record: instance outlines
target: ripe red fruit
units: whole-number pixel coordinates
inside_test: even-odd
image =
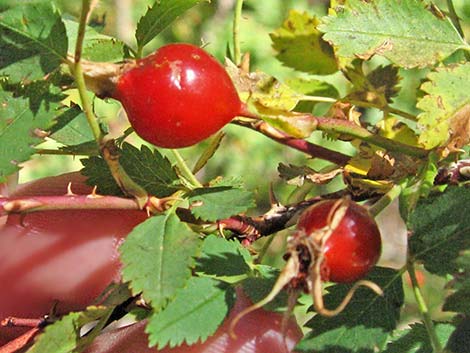
[[[235,331],[237,338],[233,340],[229,334],[229,325],[235,315],[252,304],[243,293],[238,292],[238,297],[235,305],[230,314],[222,325],[213,336],[208,338],[204,343],[200,343],[189,346],[185,345],[173,348],[165,348],[157,352],[164,353],[265,353],[286,353],[291,352],[294,346],[302,336],[302,332],[294,320],[289,320],[284,338],[281,326],[282,315],[280,314],[259,309],[248,314],[239,322]],[[100,335],[84,353],[153,353],[158,351],[154,348],[148,348],[148,340],[144,330],[145,322],[140,322],[136,324]]]
[[[328,226],[335,227],[325,242],[323,251],[324,259],[321,269],[322,280],[343,283],[353,282],[364,277],[377,262],[381,252],[381,239],[379,230],[377,225],[365,208],[350,200],[326,200],[313,205],[302,213],[297,226],[298,230],[307,235],[312,234]],[[340,218],[337,226],[331,223],[335,217],[335,212]]]
[[[241,103],[236,90],[230,78],[220,63],[201,48],[188,44],[170,44],[160,48],[154,53],[129,65],[125,66],[111,95],[121,102],[136,133],[145,140],[157,146],[168,148],[179,148],[192,145],[205,139],[219,130],[241,112]]]
[[[145,212],[124,210],[68,210],[31,213],[23,216],[17,215],[9,215],[5,225],[0,227],[0,282],[2,286],[0,293],[0,320],[9,316],[37,318],[49,313],[55,304],[59,314],[82,309],[88,305],[112,282],[120,280],[120,266],[117,249],[123,238],[139,223],[147,218]],[[66,193],[68,182],[72,181],[72,191],[76,194],[89,194],[92,188],[84,184],[84,179],[78,172],[42,179],[20,187],[10,196],[62,195]],[[11,328],[0,328],[0,342],[17,335],[19,331]]]

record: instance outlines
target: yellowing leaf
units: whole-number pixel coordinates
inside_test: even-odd
[[[226,70],[230,76],[236,87],[241,100],[245,102],[254,103],[272,109],[288,111],[292,110],[304,96],[304,95],[295,91],[287,85],[282,83],[275,78],[265,73],[259,71],[255,72],[247,72],[239,68],[227,58],[225,65]]]
[[[466,63],[461,65],[456,65],[439,68],[432,72],[428,76],[428,81],[423,84],[420,89],[428,94],[420,100],[416,106],[424,112],[418,115],[419,126],[422,131],[418,141],[427,148],[445,147],[445,153],[455,150],[460,148],[469,142],[469,124],[470,102],[470,63]]]
[[[401,122],[396,118],[392,116],[388,116],[378,122],[377,126],[380,130],[380,135],[381,135],[389,139],[409,145],[418,146],[418,138],[415,133],[410,127],[405,124]]]
[[[277,57],[283,64],[297,70],[314,74],[330,74],[337,71],[337,66],[331,46],[321,38],[322,34],[318,31],[317,27],[319,23],[318,19],[307,14],[291,10],[288,17],[283,24],[281,28],[270,34],[273,44],[273,48],[278,52]]]

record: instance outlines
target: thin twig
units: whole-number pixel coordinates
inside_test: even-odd
[[[454,26],[462,38],[463,40],[464,38],[464,33],[462,27],[461,27],[459,18],[457,14],[452,0],[446,0],[447,5],[449,14],[449,16]]]
[[[314,144],[303,139],[294,138],[272,127],[265,122],[260,121],[252,122],[238,120],[234,120],[233,123],[240,126],[246,127],[259,132],[277,142],[290,147],[307,154],[314,158],[318,158],[329,161],[338,165],[343,166],[347,164],[351,157],[346,155]]]

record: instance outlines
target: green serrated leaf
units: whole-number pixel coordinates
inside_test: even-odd
[[[336,13],[322,19],[323,24],[317,28],[325,33],[323,39],[333,44],[337,55],[343,58],[357,58],[368,59],[374,55],[384,56],[396,65],[407,68],[431,66],[445,58],[455,51],[468,46],[455,29],[450,20],[446,18],[438,17],[425,7],[425,3],[419,0],[404,0],[400,1],[390,0],[363,1],[358,0],[349,0],[346,4],[336,7]]]
[[[439,275],[444,275],[455,272],[459,269],[456,261],[460,252],[470,248],[470,238],[467,236],[470,229],[470,219],[467,212],[470,201],[470,189],[464,187],[450,186],[442,193],[436,194],[431,196],[427,199],[422,199],[417,205],[414,211],[410,216],[408,220],[409,228],[412,232],[409,242],[410,257],[423,262],[426,269],[430,272]]]
[[[296,70],[306,72],[313,74],[331,74],[338,70],[332,47],[320,37],[323,35],[317,29],[319,22],[317,18],[306,13],[301,13],[295,10],[291,10],[288,17],[280,28],[270,34],[271,39],[273,43],[273,48],[279,53],[275,56],[285,65]]]
[[[184,342],[189,345],[193,344],[199,341],[203,342],[216,331],[227,315],[234,303],[235,299],[235,292],[233,288],[213,279],[193,277],[188,281],[187,286],[178,291],[175,298],[163,311],[153,314],[149,319],[146,331],[149,335],[149,341],[151,346],[157,345],[159,349],[167,345],[173,347],[181,344]]]
[[[128,143],[124,143],[120,152],[120,164],[132,179],[146,190],[150,194],[159,197],[169,196],[180,188],[179,180],[169,160],[163,156],[156,150],[152,150],[143,144],[140,150]],[[122,193],[111,174],[105,161],[100,157],[89,157],[91,158],[80,160],[84,166],[81,173],[88,177],[87,182],[91,185],[97,185],[100,193],[115,195],[121,195]]]
[[[433,348],[430,341],[429,336],[423,323],[411,324],[409,329],[398,331],[396,335],[393,336],[391,341],[387,346],[383,353],[426,353],[433,352]],[[442,345],[446,343],[449,336],[455,328],[453,325],[446,323],[437,323],[435,326],[437,336]]]
[[[71,107],[58,116],[54,125],[49,131],[50,135],[49,137],[65,145],[76,145],[88,142],[94,140],[94,137],[87,121],[84,113],[78,105],[72,105]]]
[[[89,307],[86,311],[80,312],[73,312],[63,317],[58,321],[51,325],[46,327],[43,333],[39,337],[35,344],[26,353],[69,353],[74,352],[79,345],[80,337],[80,328],[87,323],[97,320],[109,310],[103,307]]]
[[[201,256],[197,260],[196,271],[207,276],[213,276],[220,280],[232,283],[239,281],[240,277],[246,276],[250,272],[252,261],[251,256],[246,248],[242,247],[239,241],[225,239],[210,235],[204,239]]]
[[[154,3],[153,7],[149,7],[145,15],[140,20],[138,23],[135,35],[137,42],[138,48],[142,48],[154,38],[178,17],[201,1],[202,0],[159,0]]]
[[[255,206],[253,195],[251,192],[238,188],[219,186],[218,187],[202,188],[193,189],[189,194],[189,200],[193,205],[191,210],[195,217],[208,221],[214,221],[226,218],[246,211]]]
[[[17,82],[25,80],[33,80],[40,79],[58,67],[67,54],[68,41],[64,24],[59,13],[55,9],[51,2],[38,3],[34,2],[20,2],[20,5],[0,13],[0,74],[9,76],[11,81]]]
[[[311,352],[326,353],[349,352],[374,352],[376,347],[384,347],[390,334],[395,328],[399,319],[401,307],[404,301],[404,296],[401,277],[397,271],[384,268],[376,268],[367,278],[379,285],[384,290],[384,297],[379,296],[367,288],[360,288],[354,295],[352,300],[341,313],[334,317],[329,318],[318,315],[314,316],[306,325],[313,329],[295,348],[296,352]],[[327,288],[327,293],[324,298],[326,308],[335,308],[342,301],[352,284],[346,285],[335,285]]]
[[[149,302],[156,311],[164,307],[168,300],[174,298],[178,289],[184,286],[191,275],[191,269],[195,264],[194,256],[198,253],[200,241],[197,234],[193,232],[172,213],[168,214],[153,216],[133,230],[120,248],[121,260],[124,267],[122,271],[123,279],[130,282],[130,287],[135,295],[141,292],[145,300]]]
[[[86,26],[85,37],[86,39],[83,44],[82,54],[82,58],[87,60],[101,62],[114,62],[122,60],[124,53],[124,43],[115,38],[97,32],[93,27]],[[78,23],[70,20],[64,20],[64,22],[69,40],[68,51],[74,53],[78,31]]]
[[[15,98],[8,92],[0,90],[0,184],[9,175],[19,170],[20,163],[27,161],[34,152],[34,146],[43,141],[40,132],[46,130],[52,126],[59,105],[57,101],[61,98],[51,94],[47,91],[38,90],[33,92],[29,92],[30,95],[36,95],[32,98],[26,97],[19,97]]]
[[[418,117],[419,126],[422,131],[418,141],[428,148],[433,148],[439,146],[446,146],[451,150],[458,149],[468,143],[470,139],[468,128],[470,104],[470,98],[467,93],[470,88],[470,63],[438,68],[435,72],[431,72],[428,76],[428,81],[421,86],[421,90],[427,94],[417,102],[417,107],[423,111]]]

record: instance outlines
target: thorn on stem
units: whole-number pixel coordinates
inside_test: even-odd
[[[102,197],[101,195],[97,194],[97,185],[95,185],[92,190],[91,194],[87,195],[87,198],[98,198]]]
[[[69,182],[67,186],[67,191],[66,195],[69,196],[75,196],[75,195],[72,190],[72,182]]]

